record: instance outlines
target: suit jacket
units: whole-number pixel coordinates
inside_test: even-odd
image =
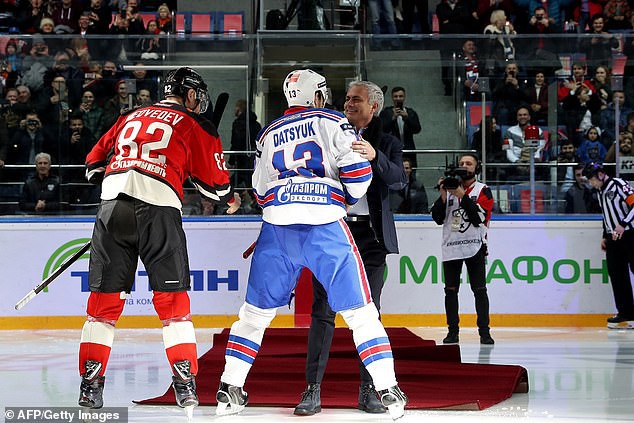
[[[402,154],[403,144],[400,139],[382,131],[381,119],[375,116],[362,134],[364,139],[370,143],[376,151],[376,156],[371,162],[373,177],[371,184],[367,192],[367,198],[372,226],[378,239],[382,241],[389,253],[398,253],[398,242],[394,220],[390,205],[389,191],[403,189],[407,182],[402,162]]]

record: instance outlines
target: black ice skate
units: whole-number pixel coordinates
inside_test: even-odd
[[[396,420],[403,417],[405,405],[407,404],[408,400],[407,396],[403,393],[397,385],[396,385],[388,389],[382,390],[378,392],[381,402],[387,409],[389,413],[393,420]]]
[[[103,392],[105,380],[105,376],[98,376],[102,368],[102,363],[93,360],[89,360],[85,362],[86,371],[82,378],[80,386],[80,394],[78,404],[83,407],[94,409],[98,409],[103,407]]]
[[[176,362],[173,366],[174,371],[173,382],[173,387],[177,405],[181,408],[198,406],[199,402],[196,390],[195,376],[190,373],[191,363],[187,360]]]
[[[224,382],[220,382],[220,385],[216,397],[218,403],[216,411],[216,415],[223,415],[236,414],[244,409],[248,402],[248,394],[240,387],[230,385]]]

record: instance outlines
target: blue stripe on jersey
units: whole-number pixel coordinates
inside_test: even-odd
[[[356,204],[359,200],[359,198],[354,197],[350,195],[350,194],[346,189],[345,192],[345,200],[348,205],[352,205]]]
[[[259,136],[256,141],[257,142],[262,143],[263,139],[267,136],[269,132],[279,129],[285,125],[289,124],[293,124],[306,119],[311,119],[315,117],[321,117],[336,122],[338,122],[346,116],[338,112],[326,109],[319,109],[315,108],[288,115],[283,116],[277,119],[272,122],[260,132]]]
[[[340,168],[339,171],[340,172],[339,176],[342,183],[353,183],[364,182],[370,180],[372,176],[372,171],[370,163],[366,161],[362,162],[354,163]]]

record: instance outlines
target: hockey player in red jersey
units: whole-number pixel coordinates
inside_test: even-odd
[[[240,206],[239,196],[233,193],[223,155],[222,146],[215,126],[202,116],[208,105],[207,86],[199,74],[186,67],[170,71],[165,80],[163,100],[151,106],[137,109],[119,117],[114,125],[99,141],[88,155],[86,161],[88,181],[102,184],[101,202],[96,218],[91,245],[89,275],[90,294],[87,306],[87,318],[82,331],[79,355],[79,367],[81,378],[79,405],[91,408],[102,408],[105,373],[114,337],[114,327],[123,310],[125,294],[131,291],[139,256],[144,265],[153,293],[153,305],[163,325],[163,338],[167,357],[173,372],[173,385],[178,406],[191,408],[199,404],[194,380],[198,370],[195,333],[191,319],[189,298],[190,280],[186,241],[181,218],[182,185],[189,177],[202,196],[218,203],[228,203],[228,214],[234,214]]]

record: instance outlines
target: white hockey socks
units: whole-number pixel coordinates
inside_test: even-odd
[[[397,384],[394,369],[394,362],[390,343],[386,332],[379,318],[378,312],[374,303],[371,303],[356,309],[342,311],[341,314],[351,330],[353,331],[353,338],[361,360],[372,377],[376,390],[378,391],[390,388]]]
[[[258,353],[265,329],[269,326],[276,313],[276,309],[261,309],[252,305],[245,303],[241,308],[239,312],[239,320],[232,325],[225,353],[225,368],[220,380],[232,386],[243,387],[247,376]]]

